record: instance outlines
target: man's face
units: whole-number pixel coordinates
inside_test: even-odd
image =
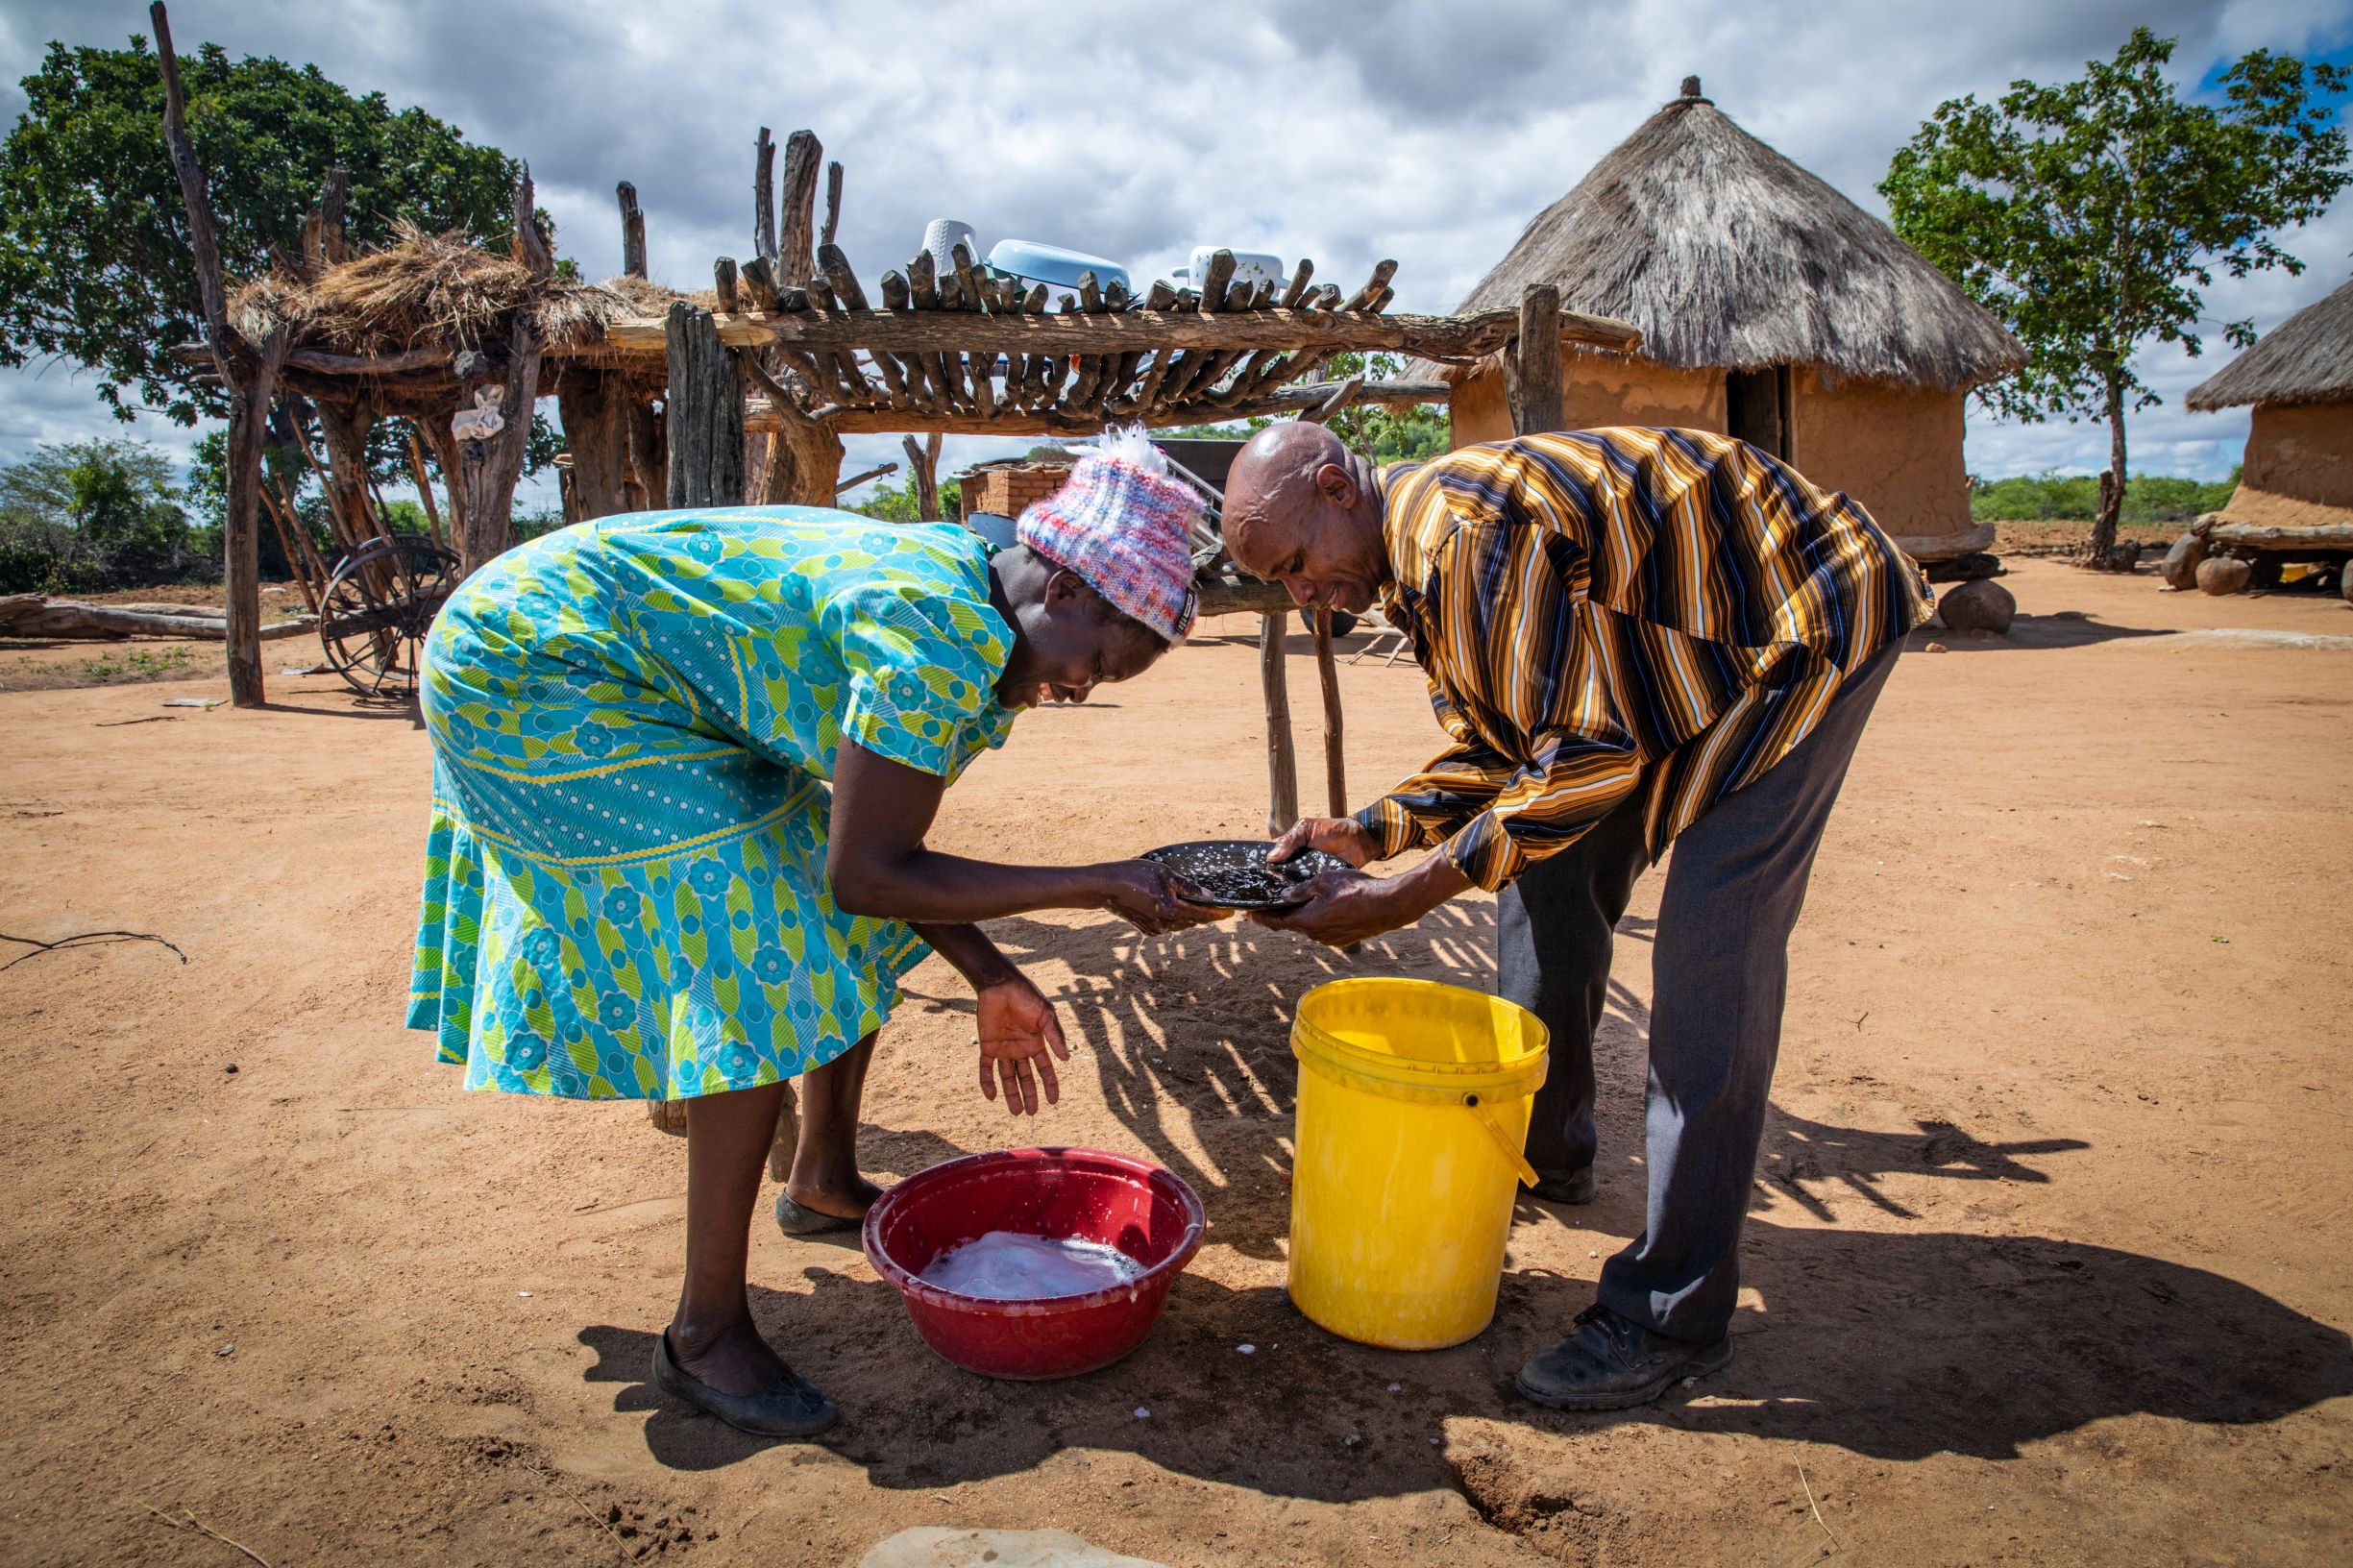
[[[1360,615],[1371,607],[1387,574],[1379,525],[1360,518],[1357,486],[1345,469],[1332,463],[1316,471],[1310,481],[1297,480],[1262,495],[1230,495],[1225,528],[1230,554],[1246,573],[1286,586],[1296,603],[1310,607],[1327,605]]]

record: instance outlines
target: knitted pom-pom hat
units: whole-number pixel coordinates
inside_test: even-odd
[[[1069,480],[1056,493],[1023,510],[1017,527],[1017,541],[1080,576],[1117,608],[1173,644],[1182,642],[1190,629],[1196,606],[1189,535],[1206,508],[1200,495],[1170,473],[1165,457],[1139,427],[1110,430],[1076,459]]]

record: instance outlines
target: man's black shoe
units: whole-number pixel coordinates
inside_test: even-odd
[[[1533,1187],[1524,1187],[1524,1190],[1542,1201],[1571,1206],[1580,1206],[1592,1203],[1597,1195],[1597,1183],[1592,1167],[1588,1165],[1570,1171],[1537,1171],[1540,1179]]]
[[[1653,1401],[1678,1381],[1718,1371],[1732,1360],[1732,1347],[1728,1334],[1710,1343],[1667,1337],[1596,1303],[1578,1315],[1575,1331],[1529,1361],[1517,1374],[1517,1388],[1527,1399],[1551,1408],[1574,1410],[1602,1410],[1630,1408]]]

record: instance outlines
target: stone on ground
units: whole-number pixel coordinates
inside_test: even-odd
[[[1983,631],[2006,633],[2016,614],[2016,600],[2009,591],[1991,579],[1978,579],[1947,590],[1939,597],[1938,613],[1944,625],[1952,631]]]
[[[858,1568],[1165,1568],[1163,1564],[1108,1552],[1066,1531],[971,1530],[921,1527],[903,1531],[875,1545],[861,1560]]]
[[[2196,570],[2206,557],[2206,543],[2201,535],[2194,532],[2181,535],[2169,549],[2161,565],[2160,571],[2165,583],[2177,590],[2187,591],[2194,587]]]
[[[2252,570],[2246,561],[2229,556],[2213,556],[2201,562],[2195,570],[2195,582],[2199,590],[2209,595],[2221,596],[2240,592],[2247,586]]]

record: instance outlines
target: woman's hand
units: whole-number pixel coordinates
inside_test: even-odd
[[[979,1084],[985,1097],[994,1102],[1000,1081],[1009,1110],[1016,1115],[1039,1113],[1041,1082],[1045,1104],[1058,1103],[1059,1088],[1052,1058],[1069,1059],[1061,1026],[1050,1004],[1026,978],[1017,973],[978,989]]]
[[[1314,849],[1332,853],[1360,869],[1372,859],[1377,845],[1368,830],[1354,818],[1308,818],[1297,822],[1268,852],[1270,864],[1282,864],[1304,850]]]
[[[1191,900],[1189,894],[1197,891],[1160,864],[1142,859],[1109,864],[1092,869],[1097,882],[1098,906],[1119,916],[1144,934],[1163,934],[1219,919],[1230,912]]]

